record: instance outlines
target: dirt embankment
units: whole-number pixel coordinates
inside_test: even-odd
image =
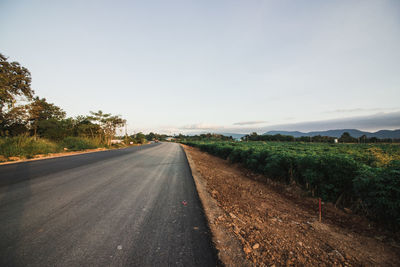
[[[302,196],[301,191],[293,187],[285,187],[269,181],[264,177],[245,170],[239,166],[230,164],[226,161],[200,151],[195,148],[184,146],[194,173],[197,187],[201,187],[199,191],[214,237],[214,242],[219,251],[221,260],[229,266],[250,264],[260,266],[316,266],[398,266],[400,259],[400,247],[392,238],[391,234],[377,229],[367,220],[357,215],[346,213],[329,204],[323,204],[322,222],[318,222],[318,200]],[[237,252],[239,246],[241,251]]]

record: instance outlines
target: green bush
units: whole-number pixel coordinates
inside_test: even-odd
[[[97,148],[99,146],[98,142],[92,139],[77,137],[67,137],[62,141],[61,145],[63,148],[67,148],[69,150],[76,151],[80,150]]]
[[[68,148],[68,150],[76,151],[80,150],[97,148],[102,146],[101,140],[97,139],[93,139],[76,137],[67,137],[60,143],[41,138],[36,139],[32,137],[26,136],[17,136],[15,137],[8,137],[0,138],[0,155],[7,159],[11,157],[15,157],[32,158],[34,155],[41,154],[55,153],[64,151],[64,148]]]
[[[362,201],[362,205],[370,217],[372,217],[378,220],[387,222],[393,226],[400,226],[400,161],[394,161],[386,168],[372,168],[368,166],[363,166],[363,168],[359,170],[359,174],[354,180],[354,188],[356,193]]]
[[[395,160],[400,158],[400,145],[369,145],[323,144],[272,142],[250,142],[240,143],[217,141],[191,141],[183,143],[192,146],[197,147],[204,151],[235,163],[240,163],[252,171],[264,174],[270,178],[287,183],[293,181],[309,190],[326,201],[337,202],[344,206],[353,207],[362,202],[363,212],[368,216],[376,220],[388,221],[391,226],[400,227],[400,161]]]
[[[45,154],[57,152],[61,151],[60,147],[56,143],[49,141],[45,139],[36,139],[36,141],[33,137],[21,136],[14,137],[8,137],[0,139],[0,154],[7,158],[12,157],[22,157],[31,158],[37,154]]]

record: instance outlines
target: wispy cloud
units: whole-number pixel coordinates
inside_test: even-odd
[[[254,125],[267,123],[267,121],[245,121],[243,122],[237,122],[232,124],[235,125],[244,126],[247,125]]]
[[[367,130],[394,129],[400,129],[400,111],[396,112],[384,113],[382,112],[371,115],[357,116],[342,118],[320,121],[305,122],[288,124],[274,125],[261,128],[257,130],[263,132],[273,130],[284,130],[307,131],[325,130],[336,129],[352,129]]]
[[[210,124],[204,123],[199,123],[195,124],[185,125],[181,127],[179,127],[179,129],[184,130],[212,130],[221,129],[225,127],[223,126]]]
[[[344,109],[339,109],[327,111],[323,112],[326,113],[350,113],[367,112],[378,112],[383,111],[381,112],[387,111],[385,112],[394,111],[400,110],[400,107],[396,108],[362,108]]]
[[[400,111],[396,112],[392,112],[386,113],[382,112],[370,115],[356,116],[326,120],[314,121],[308,121],[296,123],[278,124],[274,125],[262,126],[257,127],[255,124],[235,124],[235,126],[223,125],[218,125],[203,123],[193,124],[175,128],[174,129],[170,128],[168,133],[174,132],[175,133],[183,132],[190,133],[210,132],[219,133],[241,133],[245,134],[253,132],[262,133],[273,130],[301,131],[305,132],[322,130],[343,129],[354,129],[370,131],[375,131],[383,129],[400,129]]]

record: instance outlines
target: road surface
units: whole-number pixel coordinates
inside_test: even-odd
[[[0,266],[217,266],[216,254],[212,245],[210,235],[185,154],[179,144],[169,143],[160,143],[137,147],[93,153],[0,166]]]

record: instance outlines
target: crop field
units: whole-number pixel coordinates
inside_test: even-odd
[[[263,174],[269,178],[287,183],[295,182],[313,195],[341,206],[348,207],[357,212],[361,212],[371,218],[385,223],[397,228],[400,224],[400,146],[389,144],[338,144],[287,142],[247,142],[205,141],[191,141],[184,144],[200,148],[201,150],[228,160],[234,163],[238,163],[255,172]]]

